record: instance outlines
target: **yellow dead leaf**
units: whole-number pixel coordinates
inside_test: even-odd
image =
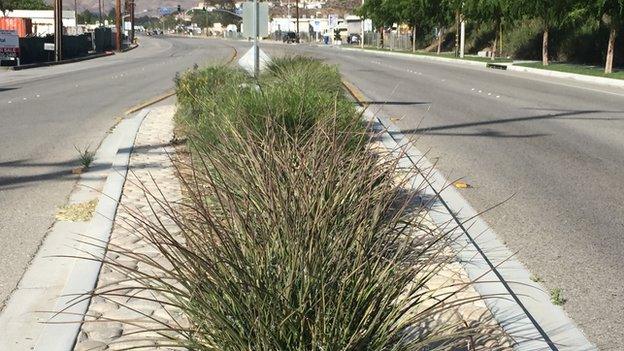
[[[453,183],[454,186],[459,189],[464,189],[471,188],[472,186],[465,182],[461,181],[457,181]]]

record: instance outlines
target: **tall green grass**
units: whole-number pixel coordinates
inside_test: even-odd
[[[287,134],[294,135],[303,133],[318,121],[331,118],[336,120],[341,129],[358,128],[360,117],[351,102],[347,100],[341,89],[341,79],[336,67],[324,64],[317,60],[300,57],[275,59],[265,74],[256,83],[239,69],[226,67],[215,67],[204,70],[192,70],[177,80],[177,89],[179,109],[178,120],[183,124],[193,137],[200,139],[202,144],[211,144],[219,141],[214,132],[227,125],[234,130],[248,129],[260,133],[266,132],[267,124],[274,126],[271,122],[276,121]]]

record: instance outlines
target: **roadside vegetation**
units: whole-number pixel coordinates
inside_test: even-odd
[[[624,67],[624,55],[618,55],[624,46],[623,40],[617,40],[624,29],[624,0],[555,0],[551,1],[535,0],[369,0],[359,10],[360,14],[372,20],[377,32],[382,33],[397,23],[402,25],[412,37],[412,52],[421,49],[436,50],[439,55],[442,51],[455,50],[458,36],[459,24],[462,19],[466,21],[466,47],[468,53],[474,54],[487,48],[492,54],[491,58],[504,57],[528,60],[539,60],[543,66],[549,66],[552,61],[589,65],[600,65],[607,76],[617,71],[617,67]]]
[[[117,246],[107,249],[115,256],[136,259],[149,270],[140,271],[114,262],[108,262],[172,311],[172,317],[180,310],[183,317],[167,322],[155,319],[156,328],[144,331],[158,334],[165,344],[202,350],[475,350],[483,337],[490,340],[487,350],[496,350],[496,332],[452,318],[460,306],[480,298],[460,296],[470,283],[445,285],[433,284],[442,267],[454,261],[452,236],[425,223],[427,208],[413,199],[419,194],[405,185],[411,178],[398,165],[398,157],[374,152],[370,144],[375,137],[363,123],[359,113],[343,93],[340,76],[336,68],[308,58],[294,57],[275,60],[257,82],[238,69],[220,66],[191,70],[176,80],[179,108],[176,121],[188,140],[192,161],[178,164],[186,201],[174,205],[146,188],[154,212],[158,212],[159,223],[149,222],[137,214],[127,225],[168,259],[166,264]],[[120,293],[103,288],[92,294],[101,298]]]

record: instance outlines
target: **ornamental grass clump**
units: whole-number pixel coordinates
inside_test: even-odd
[[[454,239],[424,223],[426,208],[413,199],[418,196],[409,174],[398,166],[400,155],[374,153],[369,146],[376,137],[366,129],[351,102],[343,95],[336,69],[305,57],[276,60],[257,83],[236,69],[222,67],[192,71],[178,79],[179,123],[184,125],[189,136],[192,157],[188,164],[176,163],[186,200],[173,204],[152,189],[159,184],[147,184],[143,187],[153,213],[149,216],[133,210],[126,227],[160,254],[158,261],[151,253],[108,244],[106,264],[125,277],[122,288],[105,284],[91,294],[124,305],[124,301],[156,302],[167,309],[168,315],[142,315],[151,322],[146,327],[131,321],[136,336],[150,335],[148,345],[177,346],[192,350],[270,351],[417,350],[450,349],[468,344],[475,330],[452,322],[440,323],[441,318],[472,298],[460,298],[456,295],[468,286],[463,283],[441,287],[431,281],[444,266],[455,259],[449,246]],[[138,261],[137,265],[127,265],[127,261]]]
[[[154,193],[146,192],[158,221],[149,221],[137,213],[127,222],[133,231],[157,248],[167,262],[154,261],[151,256],[109,245],[109,254],[122,260],[138,260],[143,271],[109,261],[119,272],[130,276],[139,289],[154,293],[148,300],[157,300],[170,310],[181,311],[184,321],[166,322],[151,316],[164,344],[199,350],[418,350],[447,349],[462,343],[469,331],[458,332],[455,324],[431,331],[427,326],[438,316],[459,302],[448,302],[462,287],[437,291],[428,288],[428,284],[440,267],[453,258],[446,253],[450,238],[425,226],[419,209],[414,207],[413,194],[404,187],[406,180],[397,170],[397,158],[377,156],[364,147],[353,147],[354,139],[365,145],[369,135],[339,128],[333,119],[316,122],[303,136],[287,137],[278,121],[271,120],[263,135],[251,130],[222,130],[224,142],[197,151],[191,175],[182,178],[188,201],[174,205]],[[92,294],[103,298],[119,292],[104,287]]]
[[[206,145],[221,142],[217,137],[217,133],[222,133],[225,125],[232,130],[242,131],[249,130],[262,134],[266,132],[267,120],[278,121],[286,133],[293,135],[303,133],[318,121],[333,117],[342,129],[354,128],[361,120],[352,103],[345,97],[341,87],[341,80],[336,67],[324,64],[319,60],[296,56],[288,58],[275,59],[267,71],[256,82],[239,69],[227,67],[212,67],[200,70],[191,70],[176,80],[178,99],[178,120],[191,138],[201,139],[200,143]]]

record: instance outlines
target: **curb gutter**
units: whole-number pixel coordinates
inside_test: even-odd
[[[35,68],[42,67],[53,66],[84,61],[104,57],[111,56],[115,54],[112,52],[106,52],[98,54],[90,55],[73,59],[63,60],[59,62],[55,61],[38,63],[28,64],[17,66],[12,66],[12,70],[16,71]]]
[[[88,221],[80,221],[56,220],[46,235],[15,290],[10,295],[4,308],[0,313],[0,350],[23,350],[68,351],[72,350],[85,312],[89,303],[88,299],[57,315],[53,314],[63,310],[72,299],[93,289],[99,273],[99,262],[79,259],[75,256],[101,255],[103,250],[82,242],[98,243],[105,242],[108,237],[127,170],[127,165],[137,131],[149,110],[144,110],[132,117],[121,121],[117,126],[102,142],[97,150],[94,161],[88,172],[82,174],[70,194],[68,204],[73,205],[83,204],[90,201],[98,201],[94,216]]]
[[[65,310],[64,312],[52,317],[50,323],[46,325],[34,348],[35,351],[67,351],[72,350],[81,326],[77,321],[86,313],[90,299],[84,299],[69,308],[67,308],[77,296],[87,293],[95,287],[102,262],[87,260],[76,260],[74,266],[62,292],[56,303],[55,311]],[[110,171],[103,188],[93,217],[89,223],[87,234],[91,242],[107,243],[111,232],[116,211],[128,170],[128,164],[138,130],[143,120],[150,110],[143,110],[134,117],[128,120],[123,127],[125,129]],[[95,257],[102,257],[105,249],[86,244],[82,244],[80,249],[85,253],[81,255],[91,255]]]
[[[474,288],[481,296],[486,297],[484,301],[499,324],[515,342],[514,350],[523,351],[548,350],[553,351],[582,351],[597,350],[565,313],[563,309],[552,304],[548,293],[537,283],[530,279],[530,272],[516,259],[514,254],[499,240],[497,235],[464,198],[426,158],[424,154],[414,147],[412,142],[386,117],[363,106],[363,115],[366,120],[372,121],[376,131],[381,133],[381,141],[388,149],[401,156],[400,167],[415,168],[421,171],[412,181],[413,187],[428,184],[422,191],[424,197],[436,199],[431,205],[430,217],[441,228],[449,232],[452,238],[457,238],[455,245],[463,267],[471,280],[475,281]],[[354,86],[345,80],[344,85],[351,95],[359,102],[364,101],[366,97]]]
[[[624,80],[602,77],[597,77],[585,75],[570,73],[555,71],[551,70],[527,67],[523,66],[510,65],[506,67],[508,71],[523,72],[545,76],[552,77],[569,79],[587,83],[593,83],[597,84],[624,88]]]

